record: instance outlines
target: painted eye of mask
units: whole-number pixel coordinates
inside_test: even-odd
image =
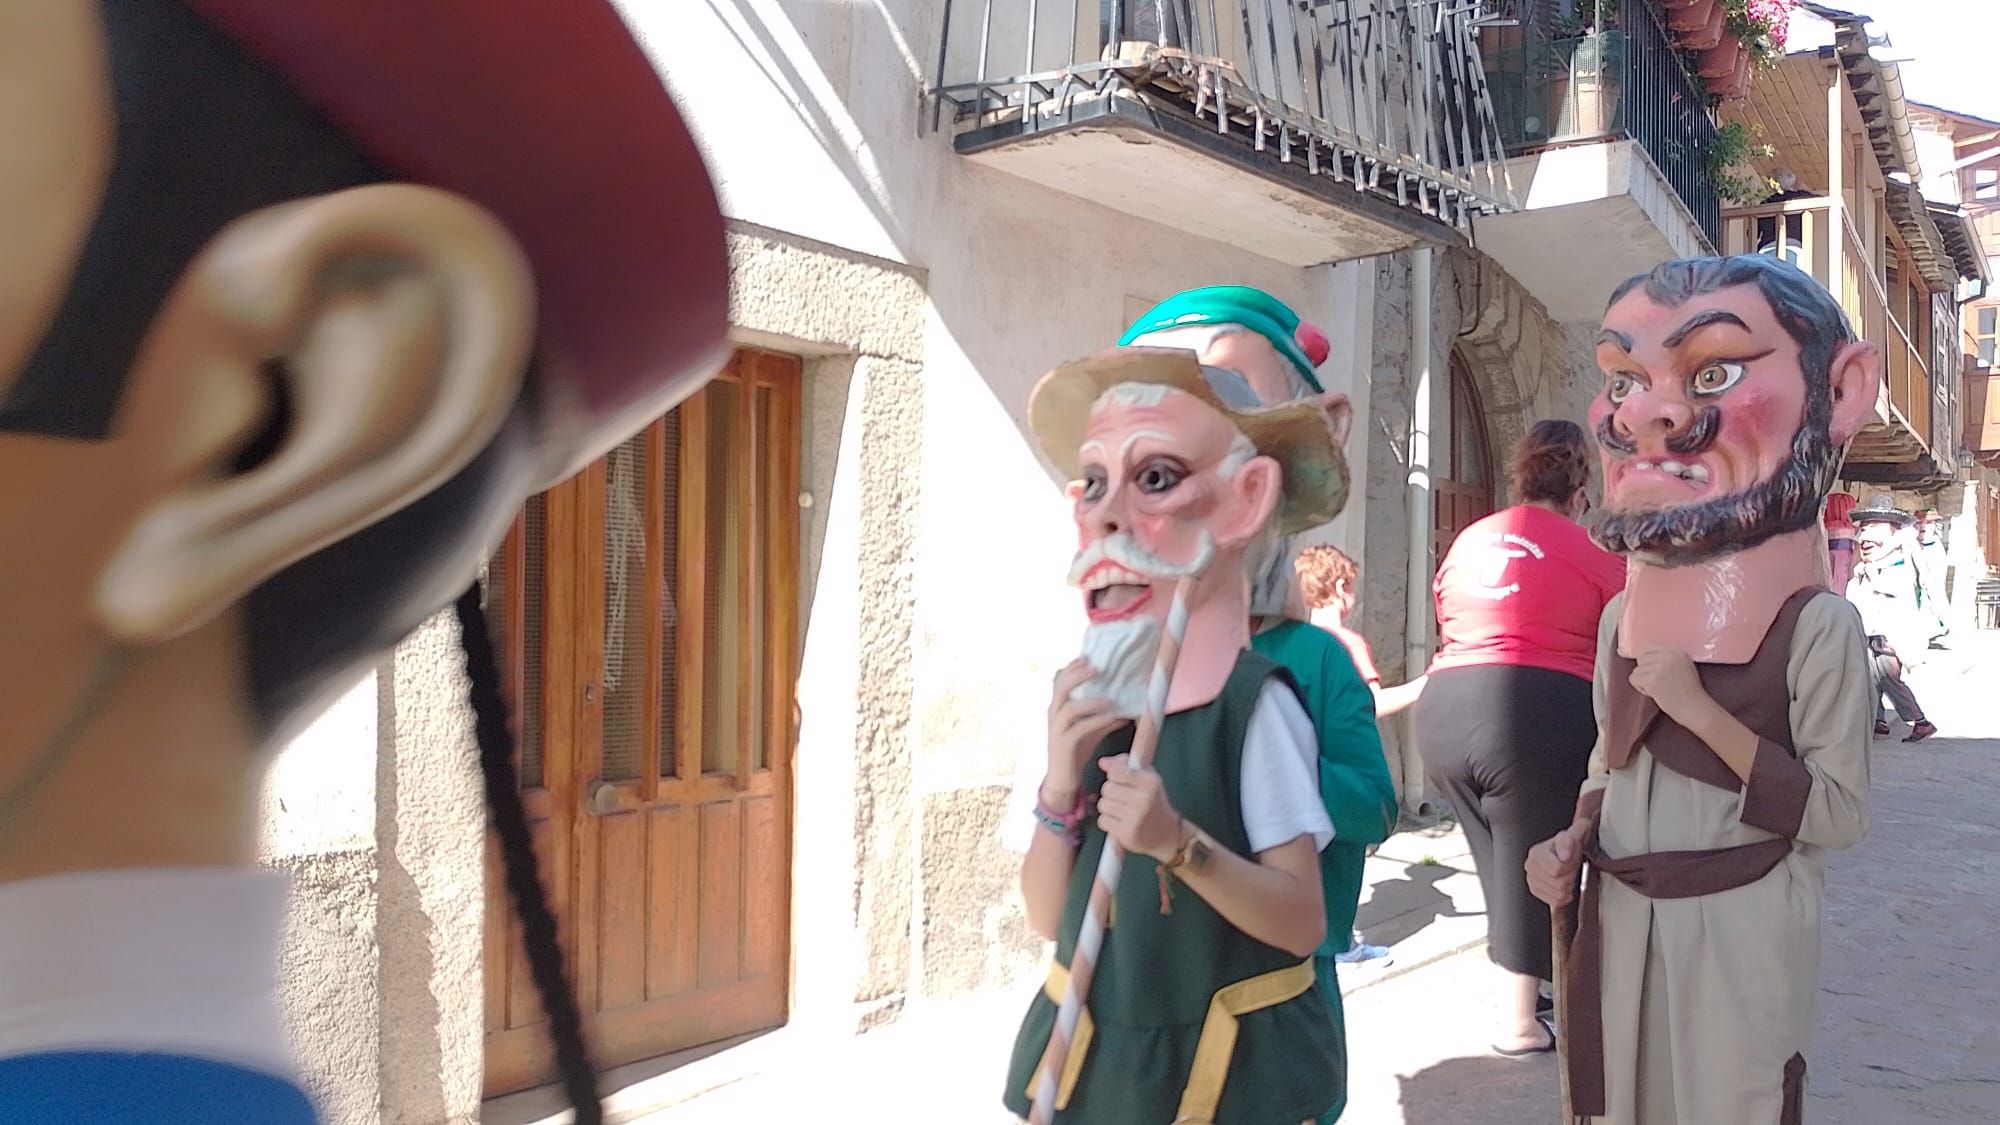
[[[1186,468],[1174,460],[1167,458],[1152,458],[1141,465],[1134,479],[1139,489],[1144,493],[1157,494],[1169,492],[1188,476]]]
[[[1606,387],[1606,398],[1614,406],[1623,402],[1641,384],[1636,377],[1625,373],[1619,373],[1610,377]]]
[[[1094,501],[1102,498],[1108,488],[1105,470],[1099,466],[1092,465],[1085,468],[1083,475],[1083,484],[1081,499],[1085,501]]]
[[[1719,395],[1737,384],[1744,377],[1746,370],[1743,365],[1735,363],[1714,363],[1702,367],[1694,376],[1690,384],[1693,394],[1704,396]]]

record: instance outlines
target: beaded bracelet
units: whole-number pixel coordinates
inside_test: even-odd
[[[1072,846],[1081,845],[1080,823],[1084,817],[1085,805],[1083,795],[1079,792],[1077,799],[1067,814],[1057,814],[1048,807],[1038,790],[1035,808],[1035,815],[1040,825]]]

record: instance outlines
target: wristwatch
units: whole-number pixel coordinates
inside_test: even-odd
[[[1178,876],[1183,868],[1192,868],[1198,871],[1206,867],[1212,855],[1212,850],[1206,835],[1198,828],[1183,822],[1183,836],[1176,850],[1161,866],[1162,871]]]

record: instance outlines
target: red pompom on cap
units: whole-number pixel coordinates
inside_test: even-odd
[[[1314,325],[1301,321],[1294,334],[1296,340],[1315,368],[1325,363],[1330,353],[1330,342],[1326,335]]]

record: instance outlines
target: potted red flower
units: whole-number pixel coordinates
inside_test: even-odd
[[[1783,56],[1789,17],[1798,0],[1718,0],[1717,8],[1722,22],[1721,34],[1704,48],[1693,35],[1682,40],[1684,48],[1698,49],[1697,70],[1714,95],[1726,99],[1745,96],[1757,68],[1772,66]]]

